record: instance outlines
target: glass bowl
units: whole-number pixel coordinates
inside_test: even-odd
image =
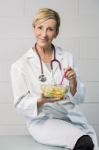
[[[44,84],[42,85],[41,86],[41,93],[43,97],[52,98],[61,98],[59,99],[64,98],[65,94],[68,93],[69,89],[69,86],[59,85],[52,85]]]

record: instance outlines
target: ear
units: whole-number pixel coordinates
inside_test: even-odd
[[[35,27],[33,25],[32,28],[33,34],[35,31]]]

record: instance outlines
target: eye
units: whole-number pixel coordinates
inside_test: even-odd
[[[49,31],[54,31],[54,29],[52,28],[48,28]]]
[[[42,30],[43,27],[42,26],[38,26],[38,29]]]

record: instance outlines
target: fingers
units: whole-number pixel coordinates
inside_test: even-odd
[[[45,101],[50,103],[62,100],[62,98],[49,98],[43,97],[44,101]]]
[[[76,79],[76,74],[74,70],[75,69],[72,69],[69,65],[65,70],[64,68],[65,73],[65,77],[69,80]]]
[[[53,98],[49,99],[49,102],[55,102],[60,100],[60,98]]]

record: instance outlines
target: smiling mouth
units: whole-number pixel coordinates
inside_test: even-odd
[[[47,42],[49,40],[45,39],[40,39],[41,42]]]
[[[43,41],[48,40],[45,38],[43,39],[39,39]]]

